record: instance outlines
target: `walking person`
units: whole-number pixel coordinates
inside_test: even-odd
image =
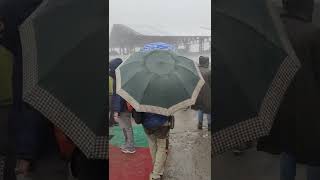
[[[131,114],[128,109],[126,103],[126,102],[122,97],[117,94],[116,93],[116,78],[115,71],[118,66],[122,63],[122,59],[118,58],[111,60],[110,64],[109,65],[109,76],[111,76],[113,80],[113,91],[111,107],[114,116],[114,120],[119,123],[119,125],[123,132],[125,140],[125,144],[121,145],[120,150],[124,153],[129,153],[131,154],[136,152],[134,144],[134,138],[132,125],[131,120]]]
[[[119,124],[114,120],[114,112],[112,108],[109,108],[109,114],[108,112],[109,118],[109,127],[116,126]],[[109,107],[112,107],[112,103],[113,87],[113,82],[112,77],[108,76],[109,78]]]
[[[10,119],[5,126],[6,130],[1,132],[8,134],[8,140],[11,153],[10,158],[14,157],[13,162],[7,160],[6,164],[10,165],[10,169],[13,169],[13,174],[8,177],[5,174],[5,179],[15,179],[14,168],[16,164],[15,159],[20,146],[16,144],[16,138],[18,135],[17,125],[24,126],[23,108],[24,104],[22,100],[22,56],[19,32],[18,27],[31,12],[40,4],[41,0],[17,1],[19,0],[5,0],[1,2],[0,7],[1,29],[1,45],[12,53],[12,77],[7,77],[11,82],[12,90],[11,88],[12,101],[7,104],[7,110],[11,113],[6,117]],[[25,163],[25,169],[27,169],[27,163]],[[10,174],[12,174],[12,170],[10,170]],[[25,139],[24,142],[30,139]]]
[[[150,175],[150,180],[161,180],[162,177],[164,172],[165,164],[167,158],[168,142],[170,127],[169,119],[174,117],[169,117],[152,113],[139,113],[140,118],[146,134],[147,136],[148,141],[151,155],[152,159],[153,169],[152,173]]]
[[[17,163],[16,173],[23,176],[27,176],[30,174],[31,168],[36,156],[39,143],[38,143],[42,136],[40,133],[42,127],[41,127],[42,118],[41,114],[23,101],[22,96],[22,64],[23,64],[20,38],[19,31],[19,27],[24,20],[35,10],[42,1],[40,0],[30,0],[26,1],[14,0],[4,0],[0,6],[0,15],[6,23],[6,29],[1,40],[4,46],[12,52],[13,57],[12,86],[12,116],[8,126],[8,128],[10,135],[10,142],[14,142],[15,152],[17,159]]]
[[[264,151],[274,154],[281,154],[280,165],[280,180],[294,180],[296,175],[296,164],[301,163],[305,164],[307,169],[307,180],[316,180],[320,179],[320,144],[318,140],[320,136],[319,110],[320,106],[320,28],[312,24],[312,20],[314,5],[314,0],[283,0],[283,13],[281,17],[286,29],[290,41],[301,63],[301,67],[287,91],[280,107],[276,118],[269,135],[260,139],[258,145],[258,150]]]
[[[10,164],[13,170],[14,174],[18,178],[26,178],[30,176],[36,161],[40,154],[39,153],[46,148],[51,150],[55,149],[47,144],[52,142],[47,140],[47,134],[50,134],[47,122],[39,112],[23,101],[22,96],[22,88],[23,84],[22,77],[23,62],[21,45],[19,31],[19,27],[28,16],[41,4],[42,0],[5,0],[0,3],[0,17],[5,23],[6,28],[1,38],[1,44],[12,52],[13,59],[12,78],[10,77],[12,81],[12,115],[8,126],[10,147],[12,145],[14,153],[14,162]],[[51,172],[55,173],[55,169],[51,169]],[[66,168],[64,172],[68,172]],[[51,176],[51,174],[47,174],[47,176]],[[57,178],[63,179],[61,176]],[[41,165],[37,166],[41,168]],[[15,166],[16,167],[15,172],[14,171]]]
[[[0,165],[0,178],[11,180],[15,179],[14,167],[15,155],[14,157],[13,146],[10,136],[9,127],[9,123],[11,119],[12,113],[11,114],[12,108],[12,72],[13,56],[9,50],[4,47],[0,44],[0,164],[4,165],[2,168]],[[0,37],[4,27],[4,23],[0,18]]]
[[[202,110],[198,110],[197,114],[198,120],[198,129],[201,130],[203,125],[204,112]],[[211,114],[204,114],[207,116],[208,126],[208,131],[211,131]]]
[[[197,100],[195,104],[192,108],[193,109],[197,110],[198,125],[198,129],[202,129],[203,125],[203,118],[205,114],[207,117],[208,125],[208,129],[210,132],[211,128],[211,71],[209,67],[210,63],[209,61],[209,57],[200,56],[199,59],[199,69],[201,73],[201,74],[205,81],[205,85],[203,87],[200,92]]]

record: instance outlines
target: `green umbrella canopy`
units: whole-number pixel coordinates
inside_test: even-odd
[[[139,52],[132,55],[116,69],[117,85],[117,93],[132,105],[137,111],[144,112],[149,112],[168,116],[180,109],[194,104],[199,93],[204,83],[204,81],[198,68],[194,61],[166,50],[152,50],[154,51],[143,52]]]
[[[38,110],[65,133],[79,148],[87,157],[95,159],[107,159],[108,155],[107,122],[106,118],[107,110],[107,80],[105,75],[107,74],[107,27],[105,23],[107,22],[107,15],[106,2],[102,0],[89,1],[85,0],[76,0],[58,1],[51,0],[43,2],[21,26],[20,31],[23,53],[23,95],[24,101],[28,103]]]

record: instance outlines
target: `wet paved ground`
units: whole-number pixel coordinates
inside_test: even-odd
[[[170,134],[170,151],[166,166],[164,178],[163,180],[207,180],[211,179],[216,180],[279,180],[279,161],[278,156],[273,156],[260,152],[256,152],[253,148],[241,156],[236,157],[232,153],[228,153],[215,157],[213,164],[212,177],[211,176],[210,135],[206,129],[207,125],[206,121],[204,121],[204,130],[196,130],[197,122],[195,119],[195,112],[190,110],[178,112],[176,115],[176,123],[175,127]],[[41,164],[38,170],[34,175],[34,180],[52,180],[63,180],[66,175],[63,169],[64,164],[56,158],[52,159],[50,158],[38,163]],[[305,180],[305,171],[303,166],[298,166],[297,176],[296,180]],[[56,173],[51,173],[53,169]],[[48,174],[53,174],[55,175],[48,176]]]
[[[35,171],[32,175],[33,176],[25,178],[20,176],[16,178],[18,179],[16,180],[76,180],[71,176],[67,170],[68,169],[68,165],[57,156],[54,156],[57,154],[51,154],[47,156],[45,156],[37,162],[37,167]]]
[[[163,180],[209,180],[211,172],[211,156],[210,135],[207,130],[207,120],[204,121],[204,130],[197,130],[197,122],[195,118],[195,112],[191,110],[187,111],[181,111],[176,114],[176,120],[175,127],[170,133],[170,140],[169,155],[167,161],[164,177]]]
[[[231,153],[227,153],[221,156],[221,155],[214,158],[212,176],[213,174],[213,180],[280,180],[279,175],[279,157],[270,155],[262,152],[258,152],[254,149],[251,149],[241,156],[235,156]],[[305,168],[302,166],[297,166],[297,175],[296,180],[306,180],[305,173]]]

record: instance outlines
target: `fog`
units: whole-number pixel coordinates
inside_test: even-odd
[[[109,0],[109,27],[111,28],[113,24],[138,24],[159,25],[163,25],[173,27],[191,27],[189,26],[198,27],[211,27],[211,0]]]

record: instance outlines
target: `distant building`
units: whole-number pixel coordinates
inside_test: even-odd
[[[132,53],[137,51],[144,46],[144,44],[155,42],[162,42],[172,44],[176,46],[179,52],[184,53],[189,53],[196,52],[200,53],[211,52],[211,33],[210,29],[201,27],[195,28],[194,27],[177,29],[171,29],[167,27],[161,26],[156,27],[145,25],[132,25],[114,24],[112,28],[110,33],[109,46],[109,52],[111,56],[120,55],[124,55]]]

